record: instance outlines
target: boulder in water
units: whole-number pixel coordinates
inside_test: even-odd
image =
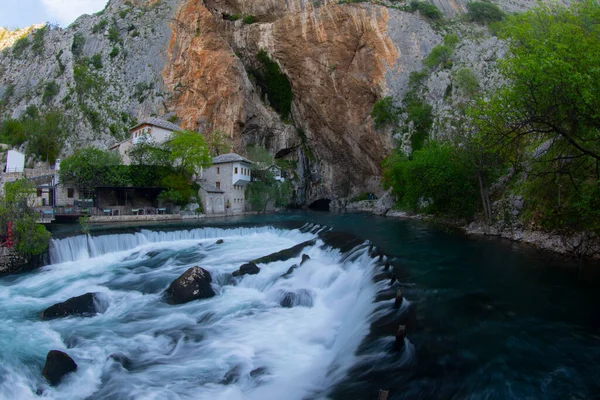
[[[242,276],[247,274],[252,275],[257,274],[260,272],[260,268],[253,262],[249,262],[249,263],[244,264],[240,267],[238,271],[234,271],[232,275],[235,276]]]
[[[224,242],[224,240],[222,239],[218,239],[215,244],[223,244]]]
[[[255,264],[264,263],[270,263],[278,261],[284,261],[299,255],[305,247],[314,245],[317,242],[314,240],[310,240],[299,244],[287,249],[282,250],[260,258],[251,261]]]
[[[286,278],[290,276],[293,272],[294,270],[298,268],[298,265],[296,263],[289,268],[285,274],[281,275],[281,277]]]
[[[86,294],[68,299],[64,302],[53,305],[40,313],[40,318],[43,320],[50,320],[52,319],[70,316],[81,316],[85,317],[97,314],[98,310],[97,311],[96,293],[86,293]]]
[[[183,304],[194,300],[208,298],[215,296],[215,293],[211,285],[212,279],[210,273],[206,270],[198,266],[194,266],[186,271],[182,275],[172,282],[168,289],[164,292],[168,303],[173,304]]]
[[[302,254],[302,259],[300,265],[300,266],[304,264],[306,261],[310,260],[310,256],[309,256],[306,254]]]
[[[399,325],[397,331],[395,335],[394,349],[398,351],[400,351],[404,346],[404,341],[406,337],[406,327],[403,325]]]
[[[69,355],[59,350],[51,350],[47,355],[45,364],[42,373],[44,377],[52,386],[56,386],[65,375],[69,373],[77,370],[77,365]]]
[[[296,292],[280,292],[280,305],[285,308],[291,308],[296,306],[311,307],[313,306],[313,294],[307,290],[303,289]]]

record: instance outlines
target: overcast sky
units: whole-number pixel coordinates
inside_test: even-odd
[[[69,25],[78,17],[83,14],[89,14],[97,12],[101,10],[105,7],[107,0],[0,0],[0,26],[11,28],[24,27],[40,23],[48,22],[57,23],[64,27]]]

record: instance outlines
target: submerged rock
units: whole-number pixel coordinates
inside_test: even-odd
[[[278,261],[284,261],[299,255],[305,247],[314,245],[316,242],[313,238],[313,240],[306,241],[287,249],[282,250],[260,258],[251,261],[255,264],[266,263],[270,263]]]
[[[217,244],[223,244],[224,242],[224,240],[222,239],[218,239],[220,240],[217,240],[215,244],[219,245]]]
[[[307,261],[311,259],[307,254],[302,254],[302,259],[300,265],[301,266]]]
[[[48,308],[40,313],[40,318],[43,320],[50,320],[52,319],[70,316],[81,316],[86,317],[95,315],[98,313],[97,304],[97,293],[86,293],[86,294],[68,299],[64,302],[58,303]]]
[[[210,273],[206,270],[198,266],[194,266],[186,271],[182,275],[172,282],[168,289],[164,292],[168,303],[173,304],[183,304],[194,300],[208,298],[215,296],[215,293],[211,285],[212,279]]]
[[[43,377],[53,386],[58,385],[62,378],[69,373],[77,370],[77,365],[69,355],[59,350],[51,350],[47,355],[46,362],[42,371]]]
[[[280,305],[285,308],[291,308],[296,306],[311,307],[313,306],[313,294],[308,290],[303,289],[296,292],[280,292]]]
[[[242,276],[247,274],[252,275],[257,274],[260,272],[260,268],[253,262],[249,262],[249,263],[244,264],[240,267],[238,271],[234,271],[232,275],[235,276]]]
[[[293,272],[294,270],[298,268],[298,265],[296,263],[289,268],[285,274],[281,275],[281,277],[286,278],[290,276]]]

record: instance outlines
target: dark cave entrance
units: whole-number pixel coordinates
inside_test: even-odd
[[[309,209],[315,210],[318,211],[329,211],[330,209],[330,204],[331,200],[329,199],[318,199],[309,205]]]

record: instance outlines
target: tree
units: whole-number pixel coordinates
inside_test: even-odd
[[[182,174],[185,173],[193,174],[201,167],[206,167],[210,166],[212,161],[205,141],[202,135],[192,131],[185,130],[173,132],[170,140],[167,144],[167,147],[170,151],[170,160],[173,164],[177,163]]]
[[[227,153],[232,151],[233,147],[233,143],[231,137],[227,135],[223,132],[218,130],[212,132],[204,135],[205,140],[209,150],[210,154],[216,156]]]
[[[66,137],[65,126],[65,120],[63,114],[58,111],[51,111],[38,117],[26,118],[22,121],[26,130],[29,134],[28,143],[28,151],[39,156],[43,160],[51,164],[55,162],[62,149]]]
[[[445,45],[437,45],[433,47],[430,53],[423,61],[425,65],[431,69],[433,69],[440,65],[444,68],[448,66],[453,52],[452,48]]]
[[[393,104],[393,99],[390,95],[377,101],[374,105],[372,110],[371,115],[374,121],[375,127],[377,129],[388,124],[397,122],[397,116],[398,112]]]
[[[24,179],[18,181],[6,183],[3,197],[0,197],[0,224],[2,235],[5,237],[14,236],[14,245],[15,249],[20,255],[28,257],[40,254],[46,249],[49,243],[50,234],[43,225],[37,224],[34,210],[29,206],[33,201],[35,194],[35,189],[33,185]]]
[[[91,147],[87,147],[75,151],[71,156],[64,159],[61,163],[59,172],[61,181],[71,183],[81,192],[87,197],[91,197],[95,187],[107,181],[107,175],[109,168],[120,164],[120,158],[118,153]]]
[[[133,165],[145,165],[164,166],[169,165],[169,151],[154,142],[148,135],[143,135],[138,141],[128,152],[128,153]]]
[[[486,23],[501,21],[505,15],[503,11],[496,5],[486,1],[469,1],[467,4],[467,16],[469,20],[483,24],[488,24]]]
[[[529,212],[547,227],[600,228],[600,223],[592,224],[596,204],[600,203],[600,100],[600,40],[600,6],[594,1],[585,1],[568,8],[557,5],[546,5],[521,14],[507,17],[506,23],[498,34],[509,42],[509,54],[500,64],[500,70],[508,83],[471,110],[471,117],[488,142],[500,152],[508,152],[529,175],[525,190],[533,207]]]

